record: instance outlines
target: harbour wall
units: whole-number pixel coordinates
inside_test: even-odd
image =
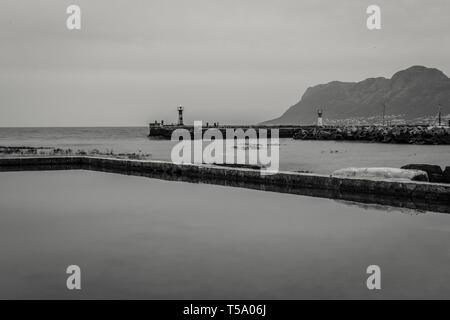
[[[242,129],[245,131],[249,129],[255,129],[258,137],[259,135],[259,129],[267,129],[267,137],[271,138],[271,129],[278,129],[279,134],[279,138],[292,138],[299,127],[297,126],[283,126],[279,127],[267,126],[243,126],[232,125],[228,126],[222,126],[216,127],[210,126],[206,127],[202,127],[202,136],[209,129],[219,130],[225,139],[227,133],[227,129],[232,130]],[[155,137],[165,139],[171,139],[172,132],[178,129],[184,129],[190,132],[191,139],[194,139],[194,126],[190,126],[186,125],[185,126],[171,125],[165,125],[161,126],[149,126],[149,137]]]
[[[46,157],[0,158],[0,171],[63,170],[88,170],[110,172],[129,175],[144,176],[159,179],[230,186],[277,192],[353,201],[364,203],[387,205],[421,210],[443,212],[450,213],[450,185],[435,183],[404,181],[380,180],[334,177],[316,174],[289,172],[281,172],[271,175],[261,175],[259,170],[239,168],[231,168],[213,165],[177,164],[162,161],[132,160],[83,156],[75,157]]]
[[[279,138],[291,138],[301,140],[315,140],[358,141],[384,143],[413,144],[423,144],[446,145],[450,144],[450,127],[435,127],[416,125],[376,126],[325,126],[321,127],[312,125],[308,126],[235,126],[203,127],[202,129],[203,133],[207,130],[212,128],[220,131],[225,138],[227,129],[243,129],[244,131],[251,128],[256,130],[265,129],[270,137],[270,129],[279,129]],[[171,139],[172,132],[177,129],[182,128],[188,130],[193,140],[194,126],[162,125],[164,126],[149,126],[149,137],[156,137],[164,139]]]

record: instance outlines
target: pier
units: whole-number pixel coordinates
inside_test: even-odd
[[[257,134],[259,134],[260,130],[263,129],[267,130],[267,137],[270,137],[271,129],[279,129],[279,138],[293,138],[295,134],[299,129],[304,127],[298,126],[270,126],[248,125],[226,125],[212,126],[208,124],[206,127],[205,124],[202,128],[202,136],[208,129],[214,129],[219,130],[225,138],[227,129],[235,130],[240,129],[245,131],[249,129],[255,129]],[[194,125],[166,125],[158,123],[153,123],[149,125],[149,137],[156,137],[164,139],[171,139],[172,133],[174,131],[177,129],[184,129],[188,130],[191,134],[192,140],[194,135]]]
[[[267,133],[267,137],[271,138],[271,129],[278,129],[278,138],[293,138],[295,134],[302,126],[289,125],[283,126],[246,125],[220,125],[218,122],[212,123],[207,122],[202,124],[202,137],[206,130],[214,129],[220,131],[220,132],[224,138],[228,129],[233,131],[240,129],[245,131],[249,129],[253,129],[256,131],[256,135],[259,137],[260,130],[265,129]],[[163,120],[154,122],[149,124],[149,129],[148,136],[163,139],[171,139],[173,132],[178,129],[184,129],[190,132],[191,139],[194,139],[194,125],[186,125],[184,122],[184,107],[180,105],[177,109],[178,113],[178,124],[165,124]],[[306,126],[311,128],[316,126]]]

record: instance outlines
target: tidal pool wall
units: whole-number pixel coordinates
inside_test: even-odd
[[[269,191],[298,194],[311,196],[380,204],[430,211],[434,211],[450,213],[450,185],[436,183],[384,180],[375,180],[352,178],[333,177],[326,175],[290,172],[279,172],[271,175],[263,174],[258,170],[208,165],[186,164],[177,164],[161,161],[133,160],[80,156],[75,157],[34,157],[0,158],[0,171],[47,170],[87,170],[102,171],[170,180],[215,184]]]

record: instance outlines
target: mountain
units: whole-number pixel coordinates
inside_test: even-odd
[[[311,124],[316,122],[318,109],[322,109],[325,122],[330,121],[349,119],[363,119],[379,117],[383,114],[383,102],[386,106],[386,115],[395,115],[405,120],[410,120],[437,115],[439,103],[442,105],[442,114],[450,114],[450,80],[444,73],[437,69],[420,66],[414,66],[398,72],[390,79],[380,77],[367,79],[360,82],[343,82],[335,81],[308,88],[298,103],[290,107],[281,117],[264,122],[263,124]]]

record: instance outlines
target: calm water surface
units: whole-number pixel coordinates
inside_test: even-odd
[[[327,174],[335,170],[351,166],[362,167],[368,166],[373,167],[385,166],[398,168],[409,163],[421,163],[436,164],[443,167],[450,166],[450,146],[430,146],[382,144],[351,142],[319,141],[295,141],[291,139],[280,139],[280,170],[291,170],[308,171]],[[147,137],[148,129],[144,127],[117,127],[113,128],[0,128],[0,146],[33,146],[38,147],[45,146],[86,150],[97,149],[101,151],[112,150],[116,153],[126,152],[131,153],[141,151],[147,154],[151,154],[153,159],[164,160],[170,160],[171,149],[175,142],[164,140],[151,140]]]
[[[384,207],[374,207],[301,196],[218,186],[165,181],[140,177],[85,171],[51,171],[45,172],[0,172],[0,298],[120,298],[241,299],[354,298],[450,298],[450,252],[448,244],[450,239],[450,215],[421,212]],[[82,291],[67,291],[65,268],[73,263],[82,268]],[[380,265],[382,272],[382,290],[375,292],[366,289],[366,267],[373,264]]]

